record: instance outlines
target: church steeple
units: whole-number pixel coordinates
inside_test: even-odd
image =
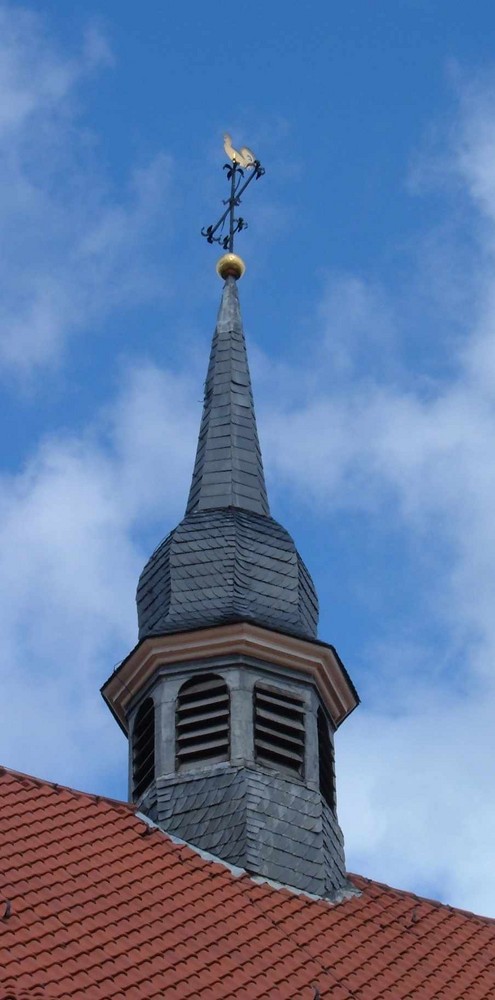
[[[312,579],[289,533],[270,516],[262,463],[236,280],[231,273],[226,278],[216,327],[214,332],[205,389],[205,398],[191,488],[184,519],[157,548],[143,570],[138,584],[137,602],[140,637],[240,621],[248,621],[295,635],[315,638],[318,619],[318,600]]]
[[[251,511],[261,515],[270,515],[257,430],[250,376],[236,279],[230,274],[226,279],[212,345],[205,387],[204,406],[196,457],[186,513],[231,506]]]
[[[221,241],[228,252],[217,268],[225,283],[211,350],[196,458],[185,517],[152,554],[140,577],[137,594],[139,644],[102,687],[104,697],[129,738],[129,794],[143,812],[169,832],[252,873],[332,899],[350,890],[345,873],[343,838],[337,821],[332,734],[357,704],[358,696],[334,648],[317,640],[318,602],[313,582],[288,532],[270,516],[236,282],[245,267],[233,252],[233,232],[242,227],[233,215],[238,202],[242,171],[234,160],[229,168],[231,183],[229,207],[217,224],[204,232],[211,243],[224,220],[230,215],[229,236]],[[230,150],[261,176],[262,168],[245,146],[238,155],[228,139]]]

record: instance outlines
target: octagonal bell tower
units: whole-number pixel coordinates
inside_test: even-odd
[[[334,732],[357,703],[357,694],[334,648],[317,640],[318,603],[314,585],[289,533],[270,516],[235,276],[227,275],[210,355],[196,459],[185,517],[155,550],[140,576],[137,595],[139,644],[103,686],[103,695],[129,738],[129,797],[164,830],[253,873],[330,898],[346,888],[343,840],[337,819],[333,749]]]
[[[290,535],[270,514],[258,436],[237,285],[244,268],[240,258],[230,252],[219,264],[224,287],[210,355],[196,457],[184,519],[159,545],[143,569],[136,592],[140,641],[104,685],[101,692],[129,740],[129,791],[131,800],[165,831],[253,874],[332,899],[349,890],[346,876],[342,833],[337,820],[333,746],[335,730],[358,703],[357,693],[334,648],[317,639],[318,603],[313,581]],[[234,212],[236,166],[234,161],[230,212]]]

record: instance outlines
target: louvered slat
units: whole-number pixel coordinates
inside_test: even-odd
[[[303,702],[296,697],[277,690],[265,688],[257,685],[254,692],[254,736],[256,759],[302,775],[304,767],[305,731]]]
[[[186,745],[192,741],[201,741],[203,737],[208,738],[209,734],[221,733],[225,733],[227,728],[226,726],[227,718],[221,719],[219,720],[217,716],[214,721],[213,719],[211,725],[205,725],[200,728],[195,728],[191,729],[186,732],[182,732],[178,737],[179,744],[183,744]]]
[[[213,763],[219,762],[228,759],[228,742],[219,741],[206,744],[199,744],[198,746],[189,748],[181,748],[180,755],[180,760],[182,765],[206,761]]]
[[[216,708],[215,707],[211,713],[206,712],[193,716],[188,716],[176,724],[179,731],[187,731],[188,728],[194,728],[201,725],[202,721],[207,721],[213,718],[219,718],[228,715],[228,702]]]
[[[154,703],[152,698],[147,698],[140,707],[136,716],[133,731],[133,775],[134,797],[138,798],[154,778],[155,761],[154,714]]]
[[[222,693],[222,695],[212,695],[212,697],[208,699],[201,699],[201,701],[193,701],[184,705],[181,710],[184,717],[200,715],[203,710],[208,714],[212,708],[217,706],[228,705],[229,699],[227,694]]]
[[[263,688],[257,687],[257,692],[260,702],[265,702],[285,709],[289,711],[293,710],[297,712],[300,710],[301,702],[293,697],[277,692],[275,693]]]
[[[319,707],[317,714],[318,746],[319,754],[319,779],[320,791],[323,797],[333,811],[335,808],[335,786],[334,763],[334,753],[328,727],[328,722],[321,707]]]
[[[190,680],[183,685],[178,696],[176,714],[176,754],[178,767],[191,766],[204,760],[212,763],[228,759],[230,751],[230,701],[228,688],[223,679],[215,675],[204,675],[200,678]]]
[[[194,681],[186,682],[184,689],[188,683],[190,685],[188,693],[188,700],[193,701],[201,697],[202,694],[208,697],[216,691],[225,692],[226,686],[222,678],[210,675],[210,679],[202,681]]]
[[[260,719],[265,719],[267,724],[272,724],[277,726],[281,729],[285,729],[291,732],[298,729],[304,732],[304,724],[296,718],[288,720],[281,720],[280,715],[273,712],[268,712],[259,706],[258,707],[258,715]]]
[[[297,750],[303,745],[300,732],[293,736],[285,732],[281,732],[279,727],[262,725],[258,718],[257,725],[257,734],[260,734],[260,738],[265,739],[269,742],[276,736],[280,745],[281,746],[285,746],[289,749],[293,748]]]

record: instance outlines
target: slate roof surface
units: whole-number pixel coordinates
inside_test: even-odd
[[[225,283],[212,344],[205,387],[204,404],[196,457],[186,512],[222,507],[235,506],[254,511],[259,514],[270,515],[255,415],[253,397],[236,280],[229,276]]]
[[[225,283],[211,350],[197,451],[185,517],[155,550],[140,576],[137,593],[139,638],[235,621],[250,621],[285,632],[308,638],[316,638],[318,619],[318,600],[312,579],[289,533],[270,516],[236,281],[230,276]]]
[[[495,997],[495,922],[354,876],[352,880],[361,893],[334,905],[255,882],[245,873],[235,874],[219,862],[203,859],[191,847],[175,843],[157,828],[150,828],[129,805],[70,790],[8,771],[0,771],[0,1000],[175,1000],[187,998],[253,1000],[257,998],[343,1000],[484,1000]]]
[[[155,551],[141,574],[137,591],[139,638],[237,621],[250,621],[273,629],[311,639],[316,637],[318,618],[318,600],[311,577],[288,532],[273,519],[234,507],[201,511],[186,517]]]

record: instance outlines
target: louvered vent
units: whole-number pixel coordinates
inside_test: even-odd
[[[181,688],[178,696],[176,714],[176,754],[178,767],[192,766],[201,761],[215,762],[228,760],[230,749],[230,700],[228,687],[221,677],[210,674],[186,682]]]
[[[317,714],[318,744],[319,758],[319,777],[320,791],[323,797],[333,811],[335,808],[335,789],[334,766],[334,755],[332,743],[330,738],[327,719],[321,707],[319,707]]]
[[[133,732],[133,776],[134,796],[138,798],[154,778],[155,761],[154,716],[154,703],[152,698],[147,698],[140,707],[136,716]]]
[[[305,730],[304,719],[304,705],[300,699],[277,690],[256,685],[254,693],[254,734],[256,759],[302,775],[304,768]]]

